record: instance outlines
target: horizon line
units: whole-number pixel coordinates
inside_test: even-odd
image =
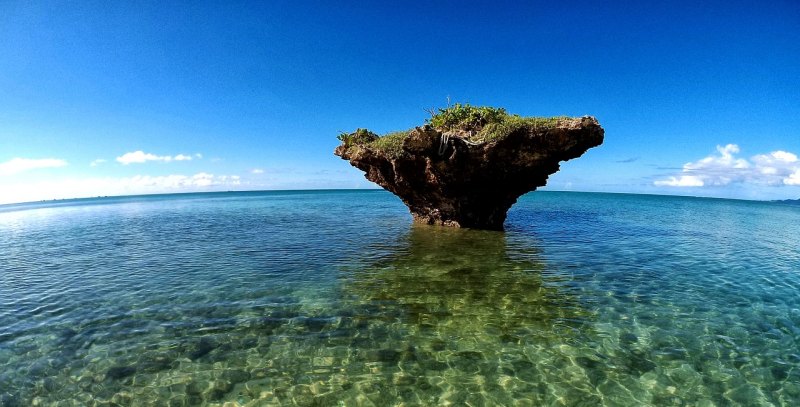
[[[203,191],[175,192],[165,192],[146,194],[114,195],[103,195],[67,198],[57,198],[32,201],[27,201],[0,203],[0,209],[11,206],[21,206],[37,204],[58,203],[65,203],[84,200],[95,200],[129,198],[154,198],[162,196],[205,194],[246,193],[281,192],[310,192],[333,191],[378,191],[391,192],[383,188],[316,188],[294,189],[267,189],[245,190]],[[561,193],[583,193],[602,194],[670,197],[729,200],[753,202],[779,202],[800,200],[800,199],[775,199],[771,200],[761,199],[731,198],[727,198],[692,195],[624,192],[588,191],[566,190],[534,190],[521,195],[522,196],[537,192],[544,193],[552,192]]]

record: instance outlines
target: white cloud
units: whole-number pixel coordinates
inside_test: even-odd
[[[202,159],[203,157],[204,156],[200,153],[195,153],[195,157],[199,159]]]
[[[209,186],[215,183],[213,175],[205,173],[199,173],[194,175],[191,179],[192,184],[198,186]]]
[[[237,175],[215,175],[208,173],[202,172],[192,175],[177,174],[162,176],[137,175],[132,177],[114,178],[110,177],[98,178],[64,179],[3,185],[3,189],[9,193],[0,194],[0,204],[7,203],[83,197],[165,193],[225,190],[235,189],[243,183]]]
[[[784,184],[789,185],[795,185],[800,186],[800,168],[783,180]]]
[[[66,166],[68,164],[65,160],[48,158],[44,159],[14,158],[8,161],[0,163],[0,176],[5,175],[10,175],[41,168],[54,168]]]
[[[164,162],[177,161],[189,161],[194,158],[190,155],[179,154],[175,156],[159,156],[150,153],[146,153],[139,149],[138,151],[130,152],[124,154],[116,158],[116,161],[124,165],[128,165],[134,163],[144,163],[150,161],[160,161]],[[199,158],[203,157],[199,154],[195,155]]]
[[[712,155],[694,162],[684,164],[681,173],[666,179],[654,181],[655,186],[684,187],[725,186],[730,184],[743,183],[772,186],[787,185],[800,185],[800,161],[795,154],[780,150],[765,154],[754,155],[750,160],[734,156],[740,152],[738,145],[730,144],[723,146],[717,146],[718,155]]]
[[[756,155],[751,160],[757,165],[762,176],[768,179],[768,184],[773,185],[796,185],[800,184],[800,163],[797,156],[793,153],[782,151],[776,151],[769,154]]]
[[[253,174],[263,174],[264,172],[264,170],[259,168],[254,168],[256,169],[252,169],[251,172]]]
[[[104,159],[94,159],[90,164],[91,167],[95,167],[106,162],[108,160]]]
[[[186,175],[146,176],[138,175],[133,177],[118,179],[117,183],[128,188],[144,188],[167,189],[178,189],[196,187],[205,187],[221,185],[238,185],[238,177],[235,181],[231,176],[215,176],[212,174],[202,172],[190,176]]]
[[[126,153],[121,156],[116,158],[116,160],[124,165],[127,165],[133,163],[143,163],[149,161],[171,161],[172,157],[168,156],[158,156],[138,150],[138,151]]]
[[[668,179],[664,180],[658,180],[653,183],[657,186],[687,187],[696,187],[703,186],[704,182],[699,177],[695,176],[687,176],[686,175],[677,177],[673,176]]]

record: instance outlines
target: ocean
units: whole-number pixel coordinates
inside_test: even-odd
[[[0,406],[221,405],[378,406],[407,405],[532,406],[680,406],[798,406],[800,400],[800,207],[777,203],[661,196],[536,191],[523,197],[509,212],[505,233],[415,225],[402,202],[384,190],[355,191],[231,192],[88,199],[0,206]]]

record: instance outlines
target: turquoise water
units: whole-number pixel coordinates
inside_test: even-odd
[[[596,405],[800,406],[800,208],[771,203],[674,197],[542,192],[526,195],[510,210],[505,233],[415,226],[400,200],[382,190],[197,194],[101,199],[0,207],[0,406],[57,405],[298,405],[302,406],[467,405],[473,406]]]

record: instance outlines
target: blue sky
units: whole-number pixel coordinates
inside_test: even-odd
[[[545,189],[693,195],[753,199],[800,198],[800,5],[795,1],[751,2],[614,2],[402,2],[398,5],[320,2],[110,2],[11,1],[0,4],[0,203],[70,197],[187,191],[374,187],[354,167],[332,155],[338,132],[364,126],[380,133],[417,126],[427,117],[424,108],[444,105],[448,100],[503,107],[522,115],[595,115],[606,130],[606,142],[578,159],[564,163]]]

